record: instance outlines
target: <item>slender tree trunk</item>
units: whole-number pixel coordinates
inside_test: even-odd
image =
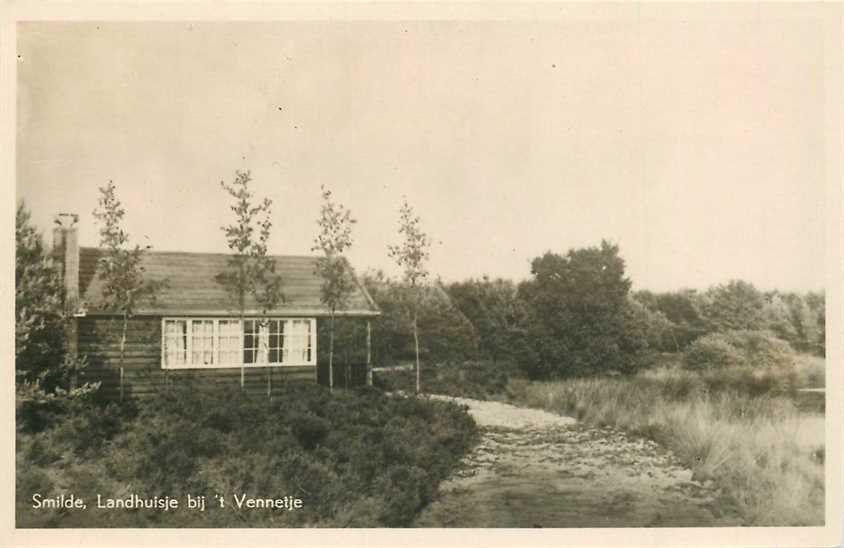
[[[334,310],[332,308],[331,313],[329,331],[330,331],[329,338],[329,384],[330,392],[333,393],[334,381],[333,358],[334,354],[334,340],[335,318]]]
[[[347,391],[351,383],[351,371],[352,367],[351,364],[351,360],[347,349],[344,353],[344,362],[345,360],[344,369],[344,377],[345,387]]]
[[[669,329],[669,333],[670,333],[675,346],[675,351],[678,352],[680,351],[679,346],[679,345],[672,329],[670,327]]]
[[[241,393],[243,393],[245,389],[245,356],[243,350],[243,343],[245,335],[245,271],[243,261],[239,265],[239,272],[240,276],[238,281],[241,285],[238,291],[238,300],[240,315],[240,325],[241,329],[240,338],[240,352],[241,370],[240,381]]]
[[[416,394],[420,394],[421,390],[420,386],[421,384],[419,350],[418,328],[417,325],[417,314],[414,310],[413,323],[413,331],[415,348],[416,368]]]
[[[366,324],[366,382],[367,386],[373,386],[373,376],[371,358],[371,323],[369,319],[367,319]]]
[[[241,343],[240,346],[240,355],[241,367],[240,384],[241,392],[243,392],[245,388],[245,355],[243,351],[243,342],[245,334],[245,317],[242,311],[240,317],[240,325],[241,329],[240,338]]]
[[[128,317],[124,314],[120,344],[120,357],[119,361],[120,365],[120,383],[119,387],[120,393],[120,400],[122,401],[124,397],[124,371],[125,349],[126,339],[128,324]]]

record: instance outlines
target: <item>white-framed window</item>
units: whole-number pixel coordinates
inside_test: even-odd
[[[316,320],[312,318],[250,318],[242,320],[229,318],[162,318],[162,369],[207,368],[287,366],[316,365]]]

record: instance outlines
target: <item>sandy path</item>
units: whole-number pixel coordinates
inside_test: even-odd
[[[457,473],[441,485],[439,497],[420,514],[415,523],[416,527],[584,527],[715,526],[738,525],[736,516],[723,513],[718,490],[711,485],[693,481],[691,472],[678,464],[671,454],[651,441],[633,438],[610,428],[592,428],[577,424],[575,420],[538,410],[521,408],[501,403],[455,398],[442,398],[466,405],[482,431],[481,441],[463,461]]]

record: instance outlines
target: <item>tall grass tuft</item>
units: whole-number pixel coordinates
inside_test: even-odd
[[[679,459],[693,471],[693,478],[702,481],[711,480],[722,489],[723,501],[744,518],[746,525],[761,526],[821,525],[824,521],[824,472],[822,459],[823,439],[800,442],[801,414],[787,396],[772,396],[772,386],[796,382],[774,374],[762,375],[749,371],[694,372],[674,367],[662,367],[633,377],[589,378],[549,382],[512,381],[507,394],[517,403],[574,416],[589,424],[618,427],[658,442],[672,450]],[[817,377],[817,364],[808,364],[807,369]]]

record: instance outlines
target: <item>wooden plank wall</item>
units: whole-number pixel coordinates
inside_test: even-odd
[[[167,370],[161,369],[161,320],[157,317],[137,317],[129,320],[124,361],[123,397],[142,397],[150,395],[167,383],[185,381],[197,383],[222,383],[240,386],[240,368],[210,369]],[[80,382],[102,382],[101,392],[105,397],[117,399],[120,394],[119,343],[121,328],[121,320],[102,317],[79,318],[78,341],[78,353],[87,356],[89,365],[80,378]],[[316,370],[314,366],[295,367],[247,368],[245,372],[245,390],[251,393],[266,394],[269,380],[270,387],[293,381],[316,382]]]

